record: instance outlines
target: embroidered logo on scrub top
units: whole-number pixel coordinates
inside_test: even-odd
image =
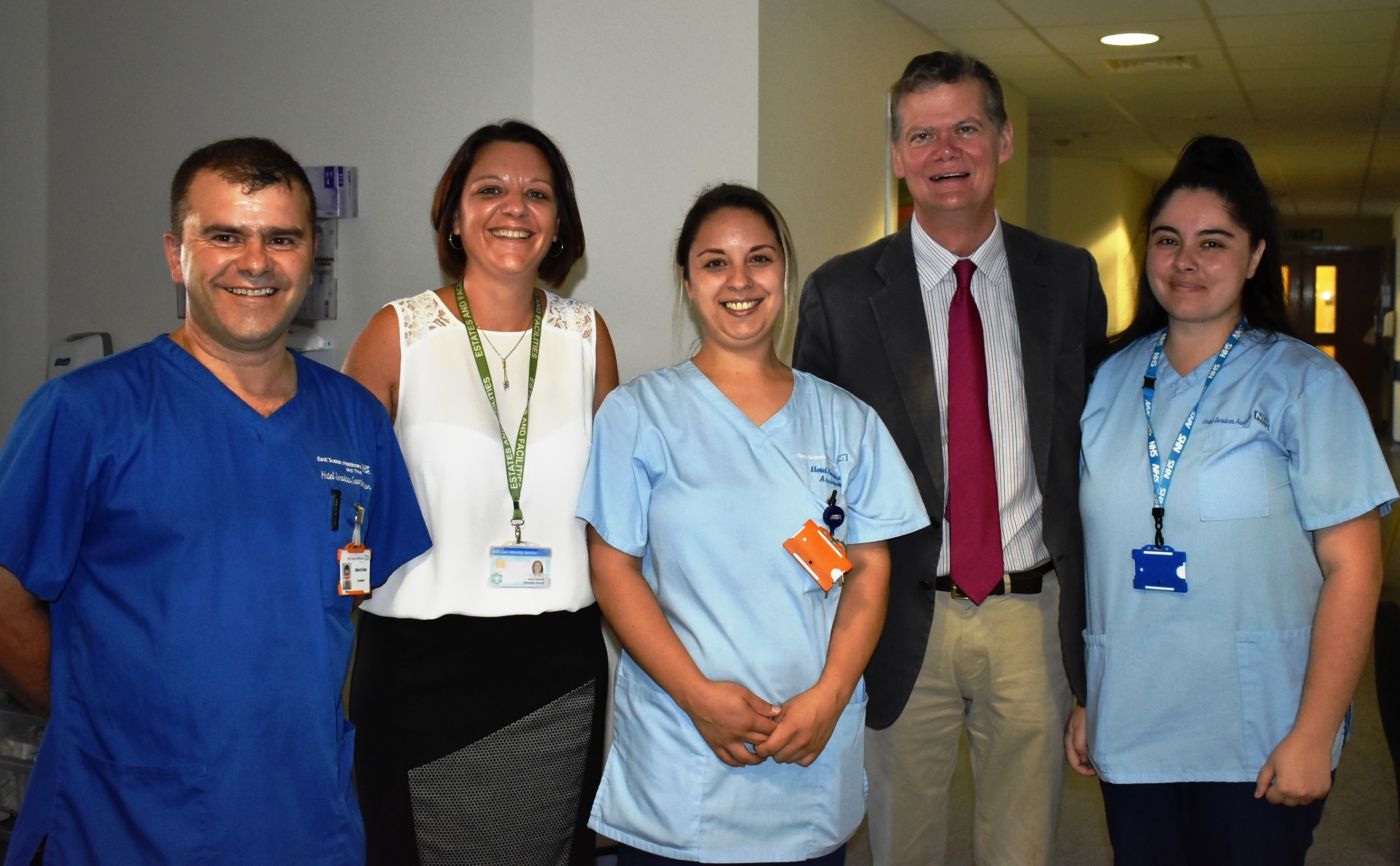
[[[1231,418],[1217,415],[1200,421],[1199,423],[1206,425],[1227,425],[1244,427],[1248,425],[1251,417],[1247,415],[1239,418]],[[1259,417],[1260,414],[1256,409],[1255,416]],[[1265,421],[1265,426],[1267,429],[1267,424]]]
[[[318,455],[316,459],[321,479],[347,485],[355,486],[367,491],[372,490],[372,467],[368,465],[332,457]]]
[[[838,465],[849,461],[849,455],[844,453],[840,454],[833,460],[825,455],[819,454],[804,454],[798,453],[796,457],[809,462],[808,469],[813,481],[818,485],[827,485],[838,490],[843,489],[844,477]]]

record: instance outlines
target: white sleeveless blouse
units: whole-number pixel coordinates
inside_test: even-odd
[[[488,548],[514,541],[501,435],[474,362],[466,331],[432,290],[391,303],[399,320],[401,362],[395,427],[433,543],[431,550],[401,567],[362,606],[378,616],[428,620],[452,613],[487,617],[578,610],[592,603],[584,522],[574,515],[591,445],[595,376],[595,315],[592,306],[547,292],[536,379],[531,403],[521,502],[524,519],[522,542],[552,548],[551,585],[543,589],[493,587],[488,581]],[[529,332],[481,331],[503,425],[513,446],[524,407],[528,382]],[[506,389],[500,355],[505,355],[510,388]]]

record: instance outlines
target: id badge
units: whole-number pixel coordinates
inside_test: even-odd
[[[342,596],[361,597],[369,595],[371,591],[370,573],[371,569],[371,551],[360,545],[348,545],[338,550],[338,565],[339,569],[338,586],[338,594]]]
[[[551,571],[552,557],[551,548],[519,544],[492,546],[489,552],[489,581],[492,587],[507,588],[548,588],[551,584]]]
[[[1132,551],[1135,568],[1133,584],[1135,589],[1163,591],[1184,593],[1188,591],[1186,579],[1186,555],[1184,551],[1177,551],[1169,546],[1157,547],[1149,545]]]
[[[783,542],[783,547],[819,586],[827,593],[853,566],[840,545],[825,528],[817,526],[810,518],[795,535]]]

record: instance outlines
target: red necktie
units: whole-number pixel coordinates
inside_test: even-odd
[[[946,511],[950,532],[950,575],[954,583],[978,606],[1002,579],[1004,573],[993,445],[988,410],[988,387],[981,318],[971,291],[971,278],[976,266],[970,259],[960,259],[953,265],[958,285],[950,305],[948,324],[948,398],[947,421],[948,491]]]

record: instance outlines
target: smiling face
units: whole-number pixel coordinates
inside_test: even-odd
[[[185,198],[187,208],[180,234],[165,233],[165,251],[172,279],[187,289],[187,318],[184,328],[188,335],[208,348],[218,347],[236,354],[254,355],[281,344],[292,319],[307,293],[314,253],[314,232],[309,220],[309,203],[303,190],[278,182],[249,193],[241,183],[230,183],[213,171],[202,170],[192,179]]]
[[[1254,275],[1264,250],[1264,243],[1251,244],[1248,231],[1233,218],[1220,195],[1210,190],[1183,188],[1170,195],[1149,228],[1146,271],[1150,288],[1172,324],[1200,324],[1222,329],[1236,325],[1242,314],[1242,292],[1245,281]]]
[[[899,102],[900,131],[892,146],[893,171],[909,188],[921,226],[938,240],[937,229],[942,225],[956,226],[962,231],[986,229],[989,234],[995,219],[995,190],[997,170],[1012,155],[1012,130],[1009,120],[1000,129],[988,115],[982,82],[972,79],[959,82],[945,83],[904,95]]]
[[[522,278],[533,285],[540,266],[557,234],[557,210],[553,178],[547,161],[536,147],[520,142],[496,141],[483,147],[469,170],[453,226],[453,232],[459,234],[466,257],[467,280],[476,274],[498,279]]]
[[[744,353],[755,351],[764,354],[772,351],[773,329],[782,311],[785,281],[785,262],[780,240],[763,216],[746,208],[725,207],[716,211],[699,226],[687,256],[685,288],[699,321],[702,338],[706,347]]]

